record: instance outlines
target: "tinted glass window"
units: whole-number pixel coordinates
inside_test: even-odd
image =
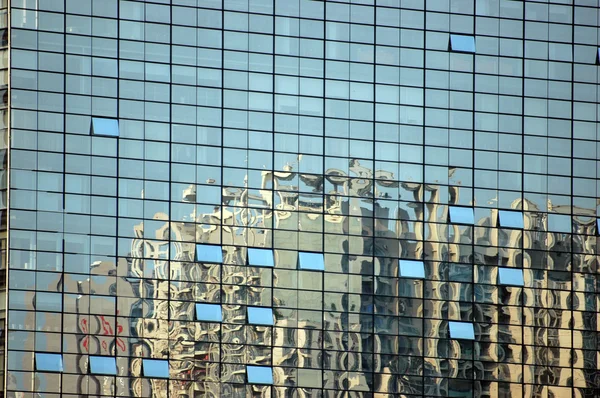
[[[271,367],[255,366],[246,366],[247,377],[248,383],[255,384],[273,384],[273,373]]]
[[[303,270],[324,270],[324,257],[322,253],[317,253],[299,252],[299,268]]]
[[[201,321],[214,322],[222,322],[222,309],[220,304],[212,304],[196,303],[196,319]]]

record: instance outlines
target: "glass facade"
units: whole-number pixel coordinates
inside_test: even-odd
[[[600,322],[598,230],[600,185],[599,0],[0,0],[0,258],[2,382],[6,397],[349,397],[591,398],[600,395],[599,360]]]

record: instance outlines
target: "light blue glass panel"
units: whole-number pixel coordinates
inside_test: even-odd
[[[143,376],[150,378],[169,378],[169,364],[168,360],[163,360],[143,359],[142,363],[143,369]]]
[[[473,36],[452,34],[450,37],[450,47],[451,51],[457,52],[472,53],[476,53],[475,39]]]
[[[299,252],[299,268],[302,270],[320,270],[320,271],[324,270],[324,257],[322,253]]]
[[[524,286],[524,278],[522,269],[512,268],[499,268],[499,272],[498,276],[499,278],[499,282],[501,285]]]
[[[258,307],[247,307],[247,311],[248,321],[249,324],[260,325],[274,325],[273,312],[272,308]]]
[[[425,273],[423,261],[415,260],[399,260],[400,276],[408,278],[414,278],[425,279]]]
[[[450,222],[457,224],[465,224],[474,225],[474,215],[473,208],[466,207],[462,207],[450,206],[449,209]]]
[[[572,231],[572,219],[570,215],[552,214],[548,214],[548,231],[552,232],[571,233]]]
[[[200,321],[215,322],[222,322],[222,309],[220,304],[214,304],[196,303],[196,319]]]
[[[246,366],[246,370],[248,383],[255,384],[268,384],[273,385],[273,373],[271,367],[257,366]]]
[[[196,262],[216,263],[220,264],[223,260],[222,250],[221,246],[211,245],[197,244],[196,247]]]
[[[248,264],[252,266],[274,267],[274,258],[272,249],[268,249],[248,248]]]
[[[597,220],[597,234],[599,234],[600,236],[600,218],[598,219]]]
[[[36,371],[45,372],[63,372],[63,360],[61,354],[39,353],[35,353],[35,367]]]
[[[114,119],[102,118],[95,118],[92,118],[91,131],[91,135],[97,135],[117,137],[119,136],[119,125],[118,120]]]
[[[500,227],[505,228],[511,228],[524,229],[524,218],[523,213],[519,212],[513,211],[500,210],[498,215],[499,219],[499,223]]]
[[[469,322],[454,322],[450,321],[449,326],[450,338],[458,339],[475,340],[473,324]]]
[[[117,373],[116,361],[115,357],[97,356],[89,356],[90,372],[91,374],[110,375],[116,375]]]

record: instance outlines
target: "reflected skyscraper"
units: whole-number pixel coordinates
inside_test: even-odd
[[[1,317],[2,386],[6,397],[221,397],[358,398],[425,397],[530,398],[595,397],[600,394],[598,353],[598,155],[599,3],[595,0],[0,0],[1,167],[0,171]]]

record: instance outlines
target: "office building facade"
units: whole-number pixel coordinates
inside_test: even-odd
[[[599,171],[599,0],[0,0],[2,112],[1,236],[3,289],[2,380],[6,397],[373,397],[588,398],[600,395],[598,263]]]

